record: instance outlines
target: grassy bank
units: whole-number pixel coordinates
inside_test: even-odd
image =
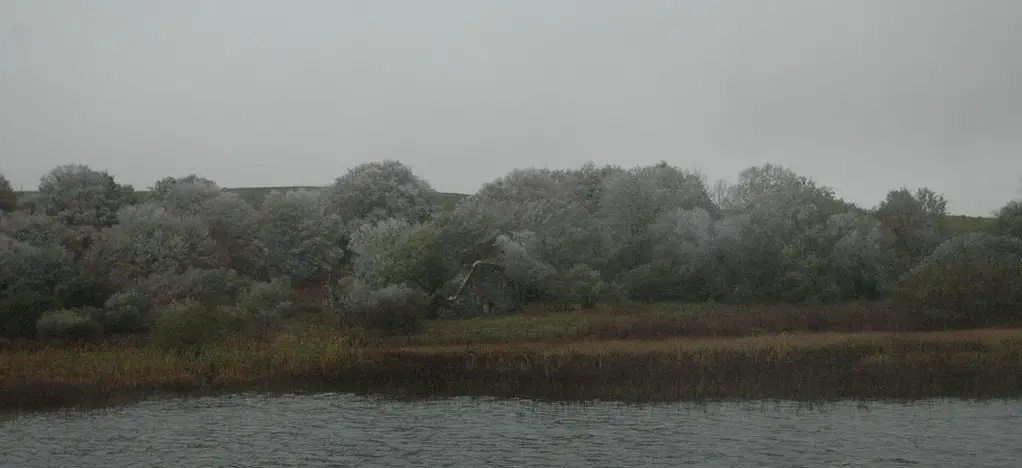
[[[440,320],[428,322],[422,331],[412,336],[389,340],[389,345],[443,345],[533,343],[564,343],[582,340],[653,340],[677,337],[696,338],[753,336],[785,333],[891,331],[913,331],[905,313],[886,302],[849,302],[816,306],[784,304],[754,305],[734,305],[715,303],[672,303],[619,305],[567,312],[554,312],[538,307],[526,310],[523,314],[504,317],[461,320]]]
[[[786,334],[739,338],[580,341],[569,343],[545,343],[361,347],[335,334],[282,334],[271,340],[219,343],[191,355],[180,355],[145,343],[13,350],[0,353],[0,406],[5,410],[117,400],[163,391],[194,392],[273,388],[298,389],[309,386],[340,391],[373,392],[418,396],[481,395],[554,399],[610,399],[626,401],[659,401],[715,399],[771,399],[821,400],[838,398],[899,399],[946,397],[986,398],[1022,395],[1022,329],[983,330],[903,334],[894,332]]]

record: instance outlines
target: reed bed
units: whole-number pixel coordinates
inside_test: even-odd
[[[527,310],[524,314],[505,317],[431,321],[423,331],[413,336],[395,338],[388,341],[388,345],[425,344],[482,344],[486,343],[571,342],[582,340],[653,340],[676,337],[737,337],[783,333],[890,331],[911,331],[905,312],[887,302],[878,301],[815,305],[772,304],[768,305],[737,305],[713,303],[668,303],[603,306],[566,312],[554,312],[538,307]]]
[[[282,334],[270,340],[219,343],[184,355],[148,345],[46,348],[0,352],[0,408],[8,410],[118,401],[161,392],[208,392],[271,389],[314,389],[415,397],[474,395],[564,400],[597,399],[639,402],[683,400],[780,399],[811,401],[838,399],[909,399],[946,397],[985,398],[1022,396],[1022,329],[988,329],[951,332],[903,333],[898,332],[782,334],[737,338],[578,341],[569,343],[435,344],[376,347],[363,347],[342,336],[327,334]]]

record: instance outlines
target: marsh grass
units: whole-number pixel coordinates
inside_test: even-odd
[[[333,334],[307,332],[302,334],[284,333],[267,340],[229,340],[182,352],[144,342],[126,342],[15,349],[0,353],[0,407],[35,407],[57,405],[78,401],[117,399],[126,395],[171,391],[231,390],[256,387],[290,379],[307,378],[344,369],[359,353],[347,338]]]
[[[921,333],[789,333],[739,338],[580,341],[565,343],[446,344],[365,347],[339,335],[320,333],[284,333],[271,339],[219,343],[184,354],[147,344],[28,349],[0,352],[0,400],[4,409],[29,408],[86,403],[91,400],[116,401],[118,397],[141,396],[165,391],[184,392],[229,391],[287,387],[294,389],[310,388],[416,397],[470,395],[567,400],[590,399],[633,401],[772,399],[815,401],[844,398],[867,399],[906,399],[948,397],[984,398],[1022,395],[1022,329],[983,330]]]
[[[673,337],[733,337],[782,333],[887,331],[907,331],[911,327],[903,319],[905,314],[885,302],[854,302],[838,304],[813,306],[780,304],[770,305],[682,304],[670,303],[606,307],[558,313],[535,306],[521,315],[493,318],[479,318],[464,320],[441,320],[428,322],[423,332],[410,337],[390,339],[386,344],[464,344],[554,342],[569,342],[581,340],[661,339]]]

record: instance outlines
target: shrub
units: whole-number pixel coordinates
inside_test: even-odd
[[[162,308],[157,315],[152,328],[152,339],[157,345],[180,351],[191,351],[244,332],[248,327],[248,321],[243,311],[236,306],[211,306],[188,300]]]
[[[401,284],[375,289],[356,278],[346,278],[342,283],[342,295],[338,305],[342,311],[344,320],[349,325],[389,334],[411,334],[421,329],[422,322],[430,303],[430,297],[423,291]]]
[[[38,291],[23,290],[11,292],[4,291],[0,301],[0,337],[13,338],[29,338],[37,335],[36,327],[39,318],[45,311],[61,307],[59,301],[51,295]]]
[[[347,221],[361,220],[375,222],[393,217],[404,218],[412,222],[426,220],[433,212],[432,202],[436,197],[436,193],[429,183],[415,175],[409,167],[395,160],[387,160],[362,164],[352,168],[345,174],[337,178],[333,184],[326,188],[325,195],[330,212],[339,215]]]
[[[39,214],[30,214],[17,212],[4,216],[0,221],[0,232],[18,240],[30,243],[34,245],[60,245],[69,251],[75,258],[79,258],[94,240],[97,234],[97,230],[90,226],[69,226],[62,223],[56,218]]]
[[[601,279],[598,272],[583,264],[579,264],[560,274],[564,291],[562,297],[567,306],[587,308],[593,307],[599,301],[610,299],[615,295],[609,285]]]
[[[26,338],[36,336],[36,324],[40,314],[47,310],[77,306],[87,287],[83,280],[87,279],[66,249],[56,245],[38,246],[13,239],[0,232],[0,328],[5,336],[12,338]]]
[[[286,277],[294,284],[321,283],[340,272],[346,259],[346,233],[344,224],[340,216],[327,213],[318,193],[305,190],[282,192],[272,191],[265,199],[261,207],[258,235],[266,250],[266,267],[270,277]]]
[[[14,191],[10,182],[3,174],[0,174],[0,213],[5,212],[13,212],[18,206],[18,196]]]
[[[253,326],[264,329],[284,318],[291,317],[296,310],[296,294],[284,280],[277,279],[267,282],[257,282],[250,285],[241,292],[238,301],[238,307],[250,318]]]
[[[157,202],[171,210],[180,211],[190,211],[211,199],[215,198],[224,192],[220,186],[211,180],[193,174],[181,178],[167,177],[160,179],[151,187],[148,195],[150,201]]]
[[[134,202],[135,196],[133,186],[118,184],[112,175],[104,171],[96,171],[84,165],[70,164],[55,168],[41,178],[39,186],[39,206],[46,215],[57,217],[64,225],[106,227],[117,222],[117,213],[120,208]]]
[[[1011,201],[998,211],[991,229],[995,235],[999,235],[1010,236],[1022,239],[1022,201]]]
[[[158,205],[144,204],[123,208],[118,214],[119,223],[104,231],[85,255],[85,263],[99,276],[118,289],[126,287],[155,273],[181,273],[190,268],[214,268],[224,265],[224,260],[210,235],[209,224],[197,216],[172,214]]]
[[[162,308],[175,303],[188,300],[211,306],[234,305],[251,282],[232,270],[224,269],[189,269],[182,273],[169,272],[153,274],[135,285],[110,297],[104,307],[103,320],[107,333],[140,333],[148,331],[152,325],[155,312]]]
[[[114,294],[105,303],[101,316],[105,330],[110,334],[122,334],[143,333],[150,330],[153,318],[152,311],[152,299],[138,287]]]
[[[40,316],[36,325],[37,335],[40,339],[92,340],[101,337],[103,329],[96,317],[101,310],[91,307],[77,308],[47,311]]]
[[[985,326],[1018,322],[1022,317],[1022,239],[973,233],[956,237],[944,242],[931,254],[901,278],[896,293],[905,308],[912,312],[918,325],[925,328]]]
[[[437,238],[439,232],[433,223],[411,223],[401,218],[392,218],[372,224],[364,224],[351,235],[351,250],[357,254],[352,265],[355,274],[373,286],[380,287],[390,284],[408,284],[426,290],[434,290],[444,284],[443,268],[437,255]]]

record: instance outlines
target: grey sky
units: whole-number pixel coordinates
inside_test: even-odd
[[[111,171],[121,180],[143,188],[162,176],[198,173],[228,186],[323,185],[356,163],[387,158],[401,159],[440,190],[468,192],[518,166],[572,167],[590,161],[630,166],[660,161],[703,170],[710,179],[735,177],[742,168],[767,162],[781,163],[834,188],[845,198],[872,207],[890,188],[928,186],[947,195],[953,212],[984,215],[1021,193],[1022,150],[1022,2],[1015,0],[562,0],[502,1],[470,0],[218,0],[0,0],[0,169],[14,184],[32,188],[49,168],[72,161]]]

